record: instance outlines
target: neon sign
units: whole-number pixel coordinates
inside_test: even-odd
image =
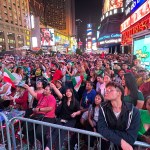
[[[126,29],[130,27],[130,26],[134,24],[143,18],[150,13],[150,0],[148,0],[139,8],[127,19],[121,24],[121,32],[122,32]]]
[[[99,38],[98,41],[102,41],[106,39],[110,39],[121,38],[121,34],[115,33],[111,34],[105,35]]]
[[[125,5],[125,14],[126,16],[132,12],[132,13],[140,7],[146,0],[126,0]]]
[[[122,33],[122,45],[131,44],[132,44],[132,35],[141,31],[148,29],[150,25],[150,17],[149,19],[150,15],[147,16],[147,17],[143,19],[139,22],[134,25],[130,28],[123,32]]]
[[[101,41],[100,40],[100,45],[106,44],[117,43],[121,42],[121,38],[117,38],[119,39],[112,39]]]

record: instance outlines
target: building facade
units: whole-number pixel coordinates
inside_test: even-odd
[[[98,42],[98,46],[99,48],[108,49],[112,53],[116,52],[120,52],[121,50],[121,41],[120,24],[122,23],[123,19],[124,8],[123,7],[123,0],[118,0],[114,1],[104,0],[103,9],[103,13],[101,18],[101,22],[99,28]]]
[[[41,48],[53,50],[60,50],[71,49],[74,47],[75,43],[75,9],[74,0],[48,0],[40,1],[42,0],[35,0],[44,8],[43,15],[37,15],[38,10],[37,12],[35,5],[35,2],[32,6],[34,13],[36,10],[35,16],[35,27],[31,29],[32,41],[32,49],[36,49],[35,45],[36,46],[38,47],[37,49]],[[47,42],[49,41],[46,42],[46,37],[48,41],[48,39],[45,35],[46,31],[48,33],[49,31],[49,36],[51,36],[51,41]]]
[[[126,2],[128,5],[125,6],[129,8],[127,12],[129,12],[127,17],[126,18],[126,19],[121,25],[122,41],[121,39],[122,46],[123,48],[128,50],[128,52],[133,53],[131,54],[136,55],[137,59],[138,59],[141,61],[141,65],[145,68],[149,70],[150,70],[150,0],[145,1],[145,3],[143,0],[139,0],[140,3],[135,3],[133,6],[135,7],[130,7],[133,5],[130,5]]]
[[[50,26],[58,30],[62,31],[70,36],[75,35],[75,4],[74,0],[45,0],[44,5],[45,9],[44,18],[46,25]]]
[[[14,49],[22,47],[26,45],[26,46],[30,46],[30,22],[29,5],[29,1],[27,0],[0,0],[0,50],[14,50]]]

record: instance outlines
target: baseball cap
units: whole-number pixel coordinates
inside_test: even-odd
[[[55,81],[58,82],[61,84],[62,84],[62,81],[60,80]]]

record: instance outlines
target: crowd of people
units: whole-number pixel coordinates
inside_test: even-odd
[[[102,141],[102,150],[108,150],[113,145],[116,149],[133,150],[135,140],[139,140],[150,144],[150,75],[149,71],[142,67],[139,60],[135,58],[130,54],[108,54],[102,55],[98,54],[68,55],[57,53],[53,56],[45,55],[38,56],[34,54],[31,54],[24,57],[8,55],[0,56],[0,109],[4,110],[9,107],[24,111],[26,112],[24,117],[65,126],[78,128],[99,133],[105,138]],[[50,150],[51,144],[55,145],[55,149],[59,149],[59,134],[57,129],[53,131],[52,137],[46,135],[48,128],[44,128],[42,133],[38,124],[36,127],[36,138],[43,144],[46,150]],[[33,125],[29,123],[29,139],[31,148],[34,144],[34,134]],[[62,146],[66,132],[66,131],[61,131],[60,138]],[[90,146],[95,147],[94,137],[91,141]],[[26,134],[26,125],[23,123],[23,133]],[[13,76],[14,80],[10,82],[11,76]],[[49,143],[51,138],[54,143]],[[44,137],[44,143],[42,141],[42,137]]]

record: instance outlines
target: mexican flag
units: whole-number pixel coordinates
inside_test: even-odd
[[[43,72],[43,77],[47,79],[47,81],[50,81],[50,77],[48,76],[46,72],[44,74]]]
[[[72,79],[72,80],[75,91],[77,91],[77,93],[80,87],[84,77],[82,76],[77,76]]]
[[[5,68],[4,67],[4,71],[3,78],[4,82],[10,83],[12,86],[12,87],[16,87],[15,86],[14,82],[16,79],[12,74],[10,71]]]
[[[12,87],[16,87],[15,86],[14,82],[16,79],[8,69],[4,68],[3,80],[6,82],[10,83],[12,86]]]

